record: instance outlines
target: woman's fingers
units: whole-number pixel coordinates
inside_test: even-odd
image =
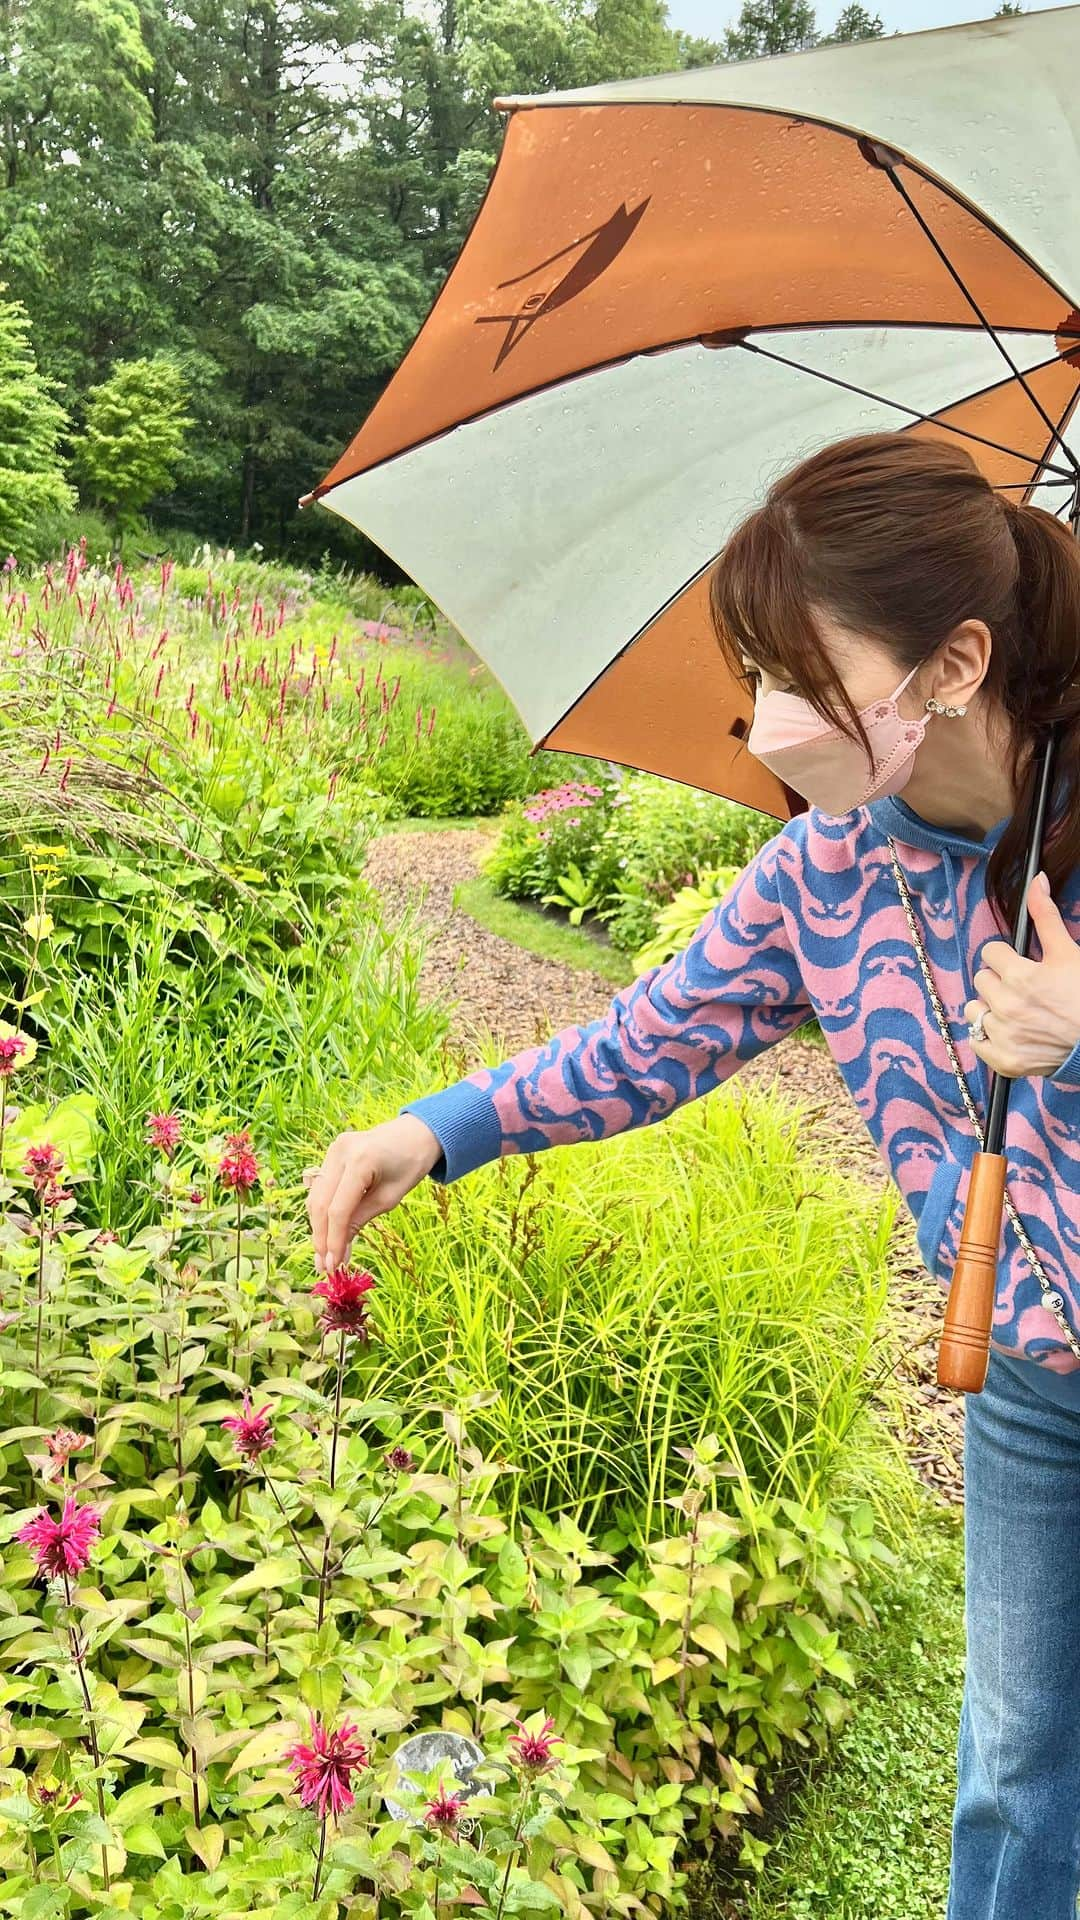
[[[337,1137],[326,1153],[322,1167],[314,1171],[309,1182],[307,1169],[304,1175],[307,1186],[306,1205],[315,1251],[315,1265],[319,1271],[324,1271],[325,1263],[329,1207],[334,1196],[344,1162],[346,1147],[346,1136]]]
[[[346,1263],[351,1242],[361,1222],[363,1200],[376,1175],[367,1155],[356,1155],[346,1161],[328,1208],[325,1251],[325,1267],[319,1270],[330,1271]]]

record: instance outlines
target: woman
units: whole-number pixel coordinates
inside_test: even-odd
[[[1007,1187],[1024,1236],[1004,1217],[990,1366],[983,1392],[965,1399],[966,1680],[960,1720],[948,1920],[1073,1920],[1080,1883],[1080,1169],[1080,547],[1054,517],[995,493],[961,445],[876,433],[829,446],[784,476],[726,544],[710,580],[713,623],[724,658],[758,690],[749,748],[811,803],[764,846],[681,952],[616,995],[605,1016],[406,1105],[393,1120],[336,1138],[308,1191],[317,1266],[343,1264],[353,1236],[428,1175],[444,1185],[503,1155],[598,1139],[661,1121],[816,1014],[841,1073],[914,1218],[927,1267],[949,1287],[972,1163],[993,1070],[1011,1078]],[[1028,959],[1010,946],[1040,741],[1054,720],[1065,724],[1044,863],[1050,892],[1033,883],[1028,902],[1035,933]],[[956,1058],[941,1033],[926,975],[933,981]]]

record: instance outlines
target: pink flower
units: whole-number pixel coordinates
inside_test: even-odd
[[[312,1290],[313,1294],[324,1297],[327,1303],[322,1315],[322,1325],[327,1332],[339,1331],[366,1339],[369,1333],[366,1311],[363,1305],[363,1297],[375,1284],[374,1276],[365,1270],[359,1271],[345,1267],[332,1270]]]
[[[245,1390],[241,1413],[223,1418],[220,1425],[235,1434],[237,1451],[246,1459],[253,1460],[274,1445],[274,1437],[271,1423],[266,1417],[270,1411],[270,1402],[257,1411],[253,1411],[250,1391]]]
[[[554,1741],[561,1740],[561,1736],[550,1734],[548,1730],[554,1727],[554,1720],[548,1715],[539,1733],[529,1733],[520,1719],[514,1719],[522,1733],[510,1736],[508,1744],[516,1749],[515,1756],[517,1763],[523,1768],[534,1774],[542,1772],[555,1763],[551,1748]]]
[[[257,1183],[259,1176],[257,1158],[252,1150],[249,1131],[245,1129],[240,1132],[226,1135],[226,1143],[229,1150],[219,1161],[217,1176],[222,1185],[232,1189],[240,1195],[246,1195]]]
[[[409,1451],[400,1445],[395,1445],[384,1457],[385,1464],[391,1471],[410,1473],[414,1471],[417,1463]]]
[[[26,1051],[26,1042],[23,1037],[16,1035],[0,1036],[0,1074],[5,1076],[13,1072],[19,1056]]]
[[[40,1571],[53,1578],[77,1576],[88,1563],[93,1542],[100,1530],[101,1518],[99,1511],[92,1506],[78,1506],[75,1496],[71,1494],[65,1501],[60,1521],[54,1521],[44,1508],[17,1533],[16,1538],[30,1547]]]
[[[118,1236],[115,1231],[108,1229],[102,1229],[95,1237],[93,1245],[98,1247],[110,1245],[118,1243]]]
[[[451,1834],[455,1832],[462,1810],[465,1805],[465,1797],[443,1792],[427,1806],[424,1817],[429,1824]]]
[[[148,1115],[145,1123],[151,1144],[161,1150],[170,1159],[179,1141],[181,1129],[181,1122],[179,1116],[165,1112]]]
[[[337,1730],[325,1727],[314,1714],[310,1716],[310,1744],[297,1743],[285,1751],[284,1757],[290,1770],[295,1771],[298,1777],[297,1789],[302,1806],[315,1809],[323,1821],[329,1816],[336,1821],[340,1813],[355,1804],[350,1784],[352,1773],[368,1765],[368,1751],[354,1723],[347,1721]]]
[[[188,1195],[188,1203],[194,1206],[198,1206],[202,1204],[204,1199],[203,1193],[197,1189],[191,1189]]]
[[[54,1465],[49,1478],[59,1478],[66,1462],[72,1455],[83,1450],[91,1444],[89,1438],[62,1427],[47,1437],[44,1443]]]
[[[31,1179],[35,1192],[42,1195],[55,1182],[63,1167],[63,1156],[50,1142],[28,1148],[23,1164],[22,1172]]]

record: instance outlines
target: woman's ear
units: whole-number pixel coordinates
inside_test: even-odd
[[[934,669],[928,676],[926,695],[933,694],[943,705],[968,706],[979,692],[988,672],[993,645],[991,633],[985,622],[973,619],[964,622],[954,629],[926,667]]]

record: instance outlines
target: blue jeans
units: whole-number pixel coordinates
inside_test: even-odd
[[[946,1920],[1075,1920],[1080,1881],[1080,1414],[1035,1394],[992,1350],[983,1391],[965,1397],[964,1480],[966,1670],[957,1747],[957,1782]]]

